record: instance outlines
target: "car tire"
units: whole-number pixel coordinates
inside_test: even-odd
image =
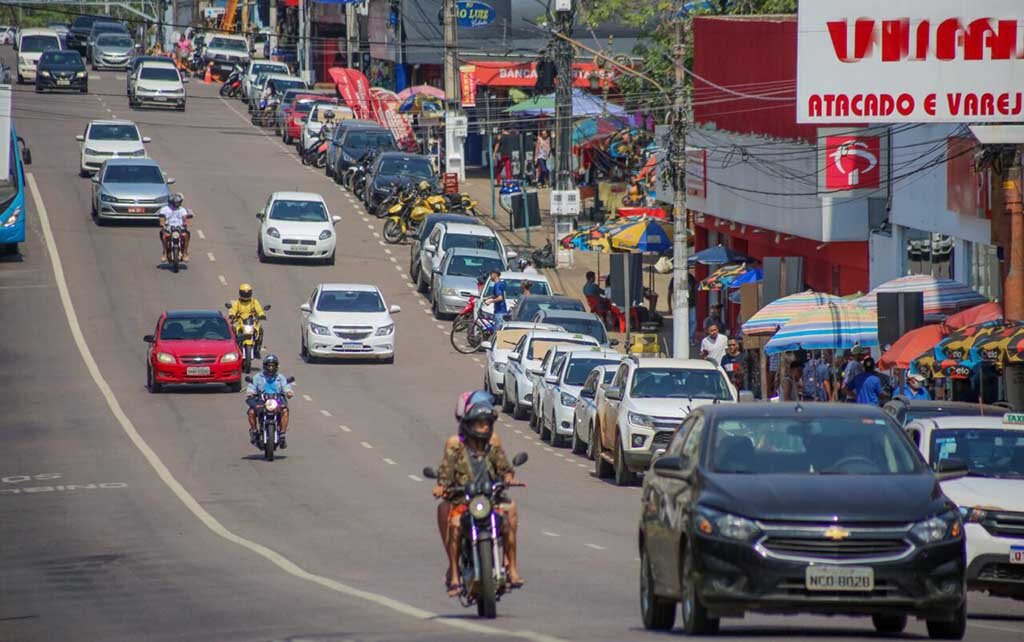
[[[442,316],[437,306],[437,300],[431,297],[431,308],[432,316],[436,319],[440,320]]]
[[[884,635],[895,635],[903,632],[907,624],[907,616],[891,615],[872,615],[872,622],[877,632]]]
[[[412,260],[410,264],[409,274],[410,278],[413,283],[418,283],[419,275],[420,272],[419,263],[417,260]]]
[[[310,354],[306,345],[304,337],[300,341],[300,356],[305,363],[309,364],[313,364],[317,363],[317,358]]]
[[[518,390],[516,390],[516,395],[511,395],[513,400],[512,416],[514,420],[522,420],[527,418],[527,409],[518,402]]]
[[[674,625],[676,614],[676,605],[674,601],[661,599],[654,591],[654,583],[651,570],[651,564],[645,545],[641,548],[640,573],[640,599],[642,620],[645,629],[659,631],[670,631]]]
[[[543,442],[549,441],[551,434],[544,418],[544,412],[542,407],[538,412],[534,412],[535,422],[537,425],[537,431],[540,436],[540,440]]]
[[[328,162],[325,166],[325,173],[327,177],[331,178],[335,178],[335,174],[333,170],[332,165]]]
[[[81,94],[87,94],[88,92],[88,86],[87,84],[83,86],[80,91]]]
[[[504,414],[508,414],[512,413],[513,409],[513,405],[510,401],[510,396],[512,395],[506,393],[502,395],[501,402],[501,409]],[[505,391],[509,390],[506,386]]]
[[[262,238],[258,238],[257,247],[257,258],[260,263],[264,263],[268,262],[268,258],[264,250],[262,242]]]
[[[599,479],[606,479],[612,477],[614,470],[612,464],[608,463],[603,457],[602,447],[600,433],[600,429],[595,429],[592,433],[592,440],[591,438],[595,476]]]
[[[952,620],[946,621],[926,620],[926,626],[928,634],[931,639],[956,640],[963,639],[966,629],[966,600],[957,608]]]
[[[287,145],[292,145],[293,141],[292,137],[285,132],[282,137],[283,142]]]
[[[617,486],[627,486],[634,485],[637,480],[637,475],[628,469],[625,461],[623,443],[620,435],[616,441],[614,472],[614,480]]]
[[[237,393],[241,391],[242,385],[241,380],[227,385],[227,390],[232,393]]]
[[[554,448],[560,448],[564,446],[565,438],[557,433],[557,418],[553,411],[551,415],[550,432],[550,445]]]
[[[147,387],[150,393],[155,394],[162,392],[162,384],[156,381],[155,374],[151,365],[147,365]]]
[[[574,416],[573,425],[573,433],[571,439],[571,450],[574,455],[583,455],[586,451],[586,445],[580,440],[576,426],[576,421]]]
[[[681,624],[686,635],[714,635],[718,633],[720,624],[720,619],[710,617],[706,608],[701,602],[696,587],[693,582],[693,558],[691,550],[688,545],[683,554],[683,567],[681,571]]]
[[[40,85],[36,84],[34,88],[35,93],[42,93],[43,91]]]
[[[324,260],[324,265],[332,266],[336,264],[336,250],[334,250],[328,258]]]

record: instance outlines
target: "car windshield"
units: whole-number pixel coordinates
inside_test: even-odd
[[[127,124],[95,124],[90,127],[88,139],[92,140],[131,142],[140,140],[139,133],[135,125]]]
[[[262,62],[253,63],[250,73],[252,75],[257,75],[264,72],[271,73],[289,73],[288,65]]]
[[[484,276],[492,271],[496,269],[500,270],[504,268],[503,262],[498,257],[485,257],[462,255],[457,255],[452,257],[448,265],[447,274],[451,276],[470,277],[475,277]]]
[[[107,165],[103,178],[103,183],[134,184],[161,184],[165,182],[159,168],[153,165]]]
[[[1003,478],[1024,478],[1024,430],[1000,429],[943,429],[935,430],[931,433],[930,462],[933,466],[941,460],[953,458],[963,461],[968,466],[969,476]]]
[[[533,317],[538,311],[543,310],[585,311],[582,303],[574,299],[538,300],[527,297],[519,301],[516,305],[518,309],[515,313],[516,318],[522,320],[527,320]],[[537,286],[541,284],[536,284],[530,288],[533,295],[549,294],[546,292],[541,292]]]
[[[384,304],[380,296],[376,291],[359,290],[347,291],[334,290],[322,292],[318,300],[316,309],[319,311],[332,312],[375,313],[385,311]]]
[[[347,149],[365,149],[376,148],[383,151],[393,150],[395,148],[394,139],[390,133],[382,131],[351,131],[345,139],[344,147]]]
[[[203,317],[176,317],[167,319],[160,330],[160,340],[231,340],[230,330],[225,320],[218,316],[205,316]]]
[[[75,66],[84,69],[80,55],[75,51],[46,51],[41,58],[40,64],[67,65]]]
[[[274,202],[270,215],[270,219],[277,220],[303,222],[324,222],[329,219],[324,204],[318,201],[294,201],[280,200]]]
[[[108,33],[100,36],[97,40],[97,44],[101,46],[114,47],[123,47],[130,48],[134,46],[134,44],[130,37],[118,34]]]
[[[908,474],[921,472],[922,466],[911,444],[891,421],[874,417],[811,415],[804,417],[749,417],[721,420],[715,423],[709,446],[708,460],[713,471],[721,473],[789,474]]]
[[[493,235],[476,235],[468,234],[450,233],[445,235],[442,241],[442,250],[446,250],[452,248],[470,248],[500,252],[500,248],[497,237]]]
[[[298,79],[273,79],[270,81],[277,92],[282,93],[288,89],[299,88],[305,88],[305,83]]]
[[[211,39],[208,48],[215,48],[231,50],[241,52],[246,52],[245,41],[225,38],[215,37]]]
[[[644,398],[714,399],[723,401],[732,400],[728,386],[720,371],[707,369],[649,367],[637,369],[633,377],[630,392],[631,397]]]
[[[60,49],[60,42],[58,36],[44,35],[28,35],[21,38],[20,49],[20,53],[36,53],[45,51],[49,49]]]
[[[593,337],[603,344],[607,342],[607,334],[603,323],[598,319],[576,318],[564,318],[553,317],[543,319],[543,323],[549,323],[560,326],[568,332],[587,335]]]
[[[530,342],[530,347],[527,356],[528,359],[542,359],[549,349],[556,346],[597,346],[593,341],[561,339],[535,339]]]
[[[378,173],[384,176],[411,176],[421,178],[433,178],[433,173],[431,165],[426,159],[414,157],[400,157],[396,158],[388,158],[383,160]]]
[[[160,66],[144,66],[141,71],[140,79],[163,81],[179,81],[178,71],[172,67]]]
[[[568,369],[564,377],[564,383],[568,385],[582,386],[589,375],[595,367],[606,365],[614,365],[619,362],[613,359],[601,358],[574,358],[570,361]],[[614,371],[609,372],[614,376]]]
[[[522,279],[515,279],[503,278],[502,280],[506,286],[506,297],[510,299],[518,299],[522,291],[521,289]],[[532,281],[531,291],[532,295],[551,295],[547,283],[542,281]],[[490,296],[493,291],[493,283],[489,282],[483,296]]]

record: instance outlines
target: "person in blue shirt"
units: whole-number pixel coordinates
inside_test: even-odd
[[[908,375],[906,384],[897,389],[894,394],[912,400],[931,400],[929,392],[924,386],[926,378],[919,374]]]
[[[848,398],[862,404],[879,405],[879,397],[883,391],[881,379],[875,371],[875,364],[873,358],[867,356],[862,362],[863,371],[855,377],[845,389]]]
[[[257,406],[259,402],[258,396],[263,393],[272,394],[280,394],[284,396],[281,412],[280,439],[279,445],[282,449],[287,448],[285,436],[287,431],[289,415],[286,401],[294,395],[293,388],[284,376],[279,373],[279,359],[273,354],[269,354],[262,360],[262,371],[253,378],[246,391],[247,397],[249,430],[251,443],[255,445],[257,433]]]
[[[503,324],[504,318],[508,311],[506,300],[507,287],[505,282],[501,280],[501,272],[495,269],[491,274],[494,285],[492,291],[492,295],[484,302],[493,304],[493,315],[496,329],[500,328]]]

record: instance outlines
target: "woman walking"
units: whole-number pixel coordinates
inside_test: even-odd
[[[551,140],[548,130],[541,130],[535,142],[534,156],[536,164],[537,175],[536,179],[539,186],[543,187],[547,185],[550,177],[550,173],[548,163],[551,153]]]

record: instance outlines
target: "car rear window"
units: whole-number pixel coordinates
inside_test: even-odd
[[[500,270],[504,268],[504,264],[499,258],[462,255],[458,255],[452,257],[447,269],[447,274],[452,276],[473,277],[484,276],[496,269]]]
[[[573,385],[582,386],[587,378],[594,368],[604,365],[616,365],[619,363],[617,360],[605,358],[587,358],[573,358],[570,362],[568,370],[565,375],[564,382],[568,385]],[[614,370],[610,373],[614,376]]]
[[[163,66],[147,66],[143,67],[140,73],[140,78],[143,79],[161,81],[179,81],[180,79],[177,70],[171,67]]]
[[[60,49],[60,42],[59,37],[48,35],[30,35],[22,37],[20,45],[20,49],[22,53],[36,53],[45,51],[51,49]]]
[[[392,135],[385,131],[363,131],[353,130],[348,133],[345,140],[344,147],[347,149],[363,149],[376,148],[383,151],[389,151],[395,149],[395,145]]]
[[[433,178],[433,169],[427,159],[415,157],[401,157],[399,158],[388,158],[383,160],[378,173],[385,176],[408,176],[420,178]]]
[[[499,252],[500,248],[497,237],[493,235],[478,235],[450,233],[445,235],[442,241],[442,250],[446,250],[452,248],[469,248]]]
[[[103,178],[103,183],[134,184],[154,184],[165,183],[161,171],[156,166],[150,165],[108,165],[105,171]]]
[[[228,340],[232,337],[229,328],[225,320],[220,317],[206,316],[208,317],[176,317],[165,320],[160,333],[160,340]]]
[[[549,323],[563,327],[568,332],[587,335],[595,338],[601,343],[607,343],[607,334],[603,323],[597,319],[564,318],[554,317],[543,319],[543,323]]]

